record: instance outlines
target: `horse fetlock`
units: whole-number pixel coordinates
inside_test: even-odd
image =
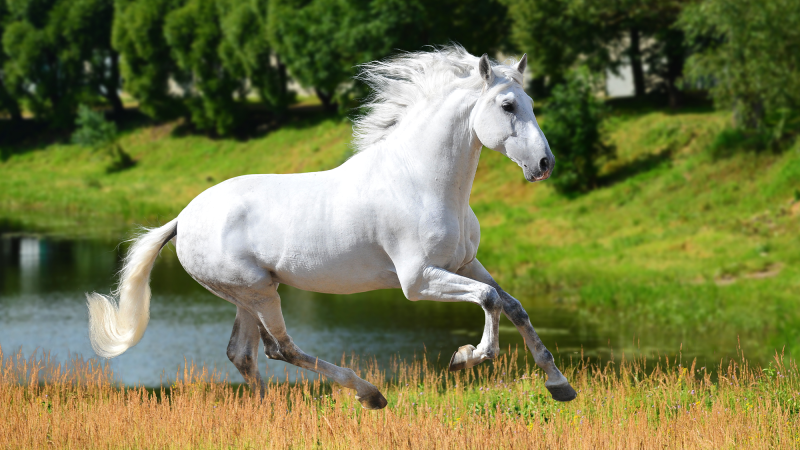
[[[287,361],[287,358],[283,355],[279,349],[275,348],[265,348],[265,355],[270,359],[274,360]]]
[[[482,360],[492,360],[496,358],[500,353],[499,346],[493,347],[495,348],[490,348],[482,349],[479,344],[477,351],[481,356]]]
[[[453,372],[473,367],[488,359],[494,359],[499,352],[499,349],[495,350],[486,350],[469,345],[466,345],[459,348],[452,356],[449,366],[449,371]]]

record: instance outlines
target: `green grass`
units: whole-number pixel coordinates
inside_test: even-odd
[[[788,355],[800,356],[800,246],[796,245],[800,222],[800,143],[780,152],[743,148],[721,153],[717,137],[725,131],[731,117],[717,112],[626,111],[612,116],[606,123],[609,141],[617,147],[617,158],[604,162],[600,187],[588,194],[574,198],[559,196],[547,183],[527,184],[517,166],[496,152],[483,151],[471,203],[483,226],[479,258],[505,286],[521,297],[549,297],[571,307],[589,323],[611,334],[617,323],[591,319],[611,311],[643,334],[678,335],[705,340],[708,347],[738,335],[744,349],[761,361],[784,344]],[[12,227],[70,234],[116,233],[134,223],[155,224],[170,221],[197,193],[227,178],[250,173],[322,171],[336,166],[349,155],[350,123],[340,118],[314,116],[296,120],[262,137],[245,141],[176,135],[173,123],[127,131],[121,144],[137,161],[135,168],[117,173],[106,173],[107,160],[75,145],[58,144],[26,150],[4,149],[7,157],[0,165],[0,218]],[[542,128],[547,131],[546,117],[542,117]]]

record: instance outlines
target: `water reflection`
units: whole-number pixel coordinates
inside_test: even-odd
[[[66,240],[20,235],[4,235],[0,241],[0,345],[6,353],[21,348],[26,355],[38,350],[49,351],[63,361],[71,354],[93,355],[89,342],[84,291],[110,292],[123,253],[116,241]],[[385,364],[393,354],[409,358],[427,351],[429,359],[439,357],[443,366],[454,350],[467,343],[478,344],[483,325],[483,313],[475,305],[465,304],[407,301],[399,290],[379,291],[347,296],[310,293],[283,286],[280,290],[287,327],[295,342],[309,354],[338,363],[344,354],[373,356]],[[185,359],[217,368],[238,383],[242,379],[227,359],[225,352],[235,314],[235,307],[207,292],[185,274],[171,247],[164,251],[153,270],[152,283],[151,321],[142,342],[111,362],[112,367],[122,383],[156,385],[164,378],[171,379]],[[631,352],[642,347],[631,328],[609,316],[600,319],[580,314],[554,299],[523,299],[534,324],[546,345],[562,356],[578,356],[581,351],[590,356],[607,356],[612,352]],[[663,336],[652,333],[643,347],[645,351],[676,353],[683,336]],[[501,323],[500,336],[503,349],[524,344],[515,328],[504,318]],[[684,347],[685,358],[698,356],[712,363],[728,353],[701,346],[694,350]],[[280,362],[270,361],[268,374],[293,379],[299,370]],[[259,361],[263,371],[267,369],[266,358],[262,354]]]

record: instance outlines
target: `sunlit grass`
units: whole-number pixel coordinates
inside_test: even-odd
[[[573,361],[564,371],[580,394],[573,403],[552,402],[543,385],[543,372],[527,365],[517,367],[514,354],[457,374],[436,370],[425,360],[393,363],[390,367],[348,364],[383,391],[390,405],[382,411],[363,411],[350,390],[322,382],[305,380],[293,384],[270,382],[263,402],[243,386],[233,386],[204,368],[186,365],[171,384],[152,389],[117,385],[108,366],[93,360],[56,364],[43,357],[26,359],[20,355],[0,353],[0,447],[5,448],[539,448],[790,448],[800,445],[800,374],[796,365],[777,355],[768,368],[751,367],[744,359],[719,366],[714,382],[708,369],[667,359],[651,361],[646,371],[644,358],[596,366],[584,360]]]

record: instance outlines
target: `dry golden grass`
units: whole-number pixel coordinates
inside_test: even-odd
[[[514,354],[456,375],[436,370],[425,360],[391,365],[388,378],[372,364],[361,372],[384,391],[390,406],[382,411],[362,411],[351,392],[316,381],[271,384],[263,402],[244,388],[233,386],[204,370],[188,366],[172,385],[155,390],[116,386],[107,365],[77,359],[68,364],[54,364],[46,358],[25,359],[21,354],[7,355],[0,352],[0,448],[407,448],[634,448],[791,448],[800,446],[800,377],[797,366],[778,357],[763,371],[735,361],[720,367],[716,383],[704,368],[682,367],[667,359],[647,363],[655,368],[645,372],[645,360],[595,366],[581,360],[565,369],[580,397],[566,405],[549,400],[538,369],[517,366]]]

